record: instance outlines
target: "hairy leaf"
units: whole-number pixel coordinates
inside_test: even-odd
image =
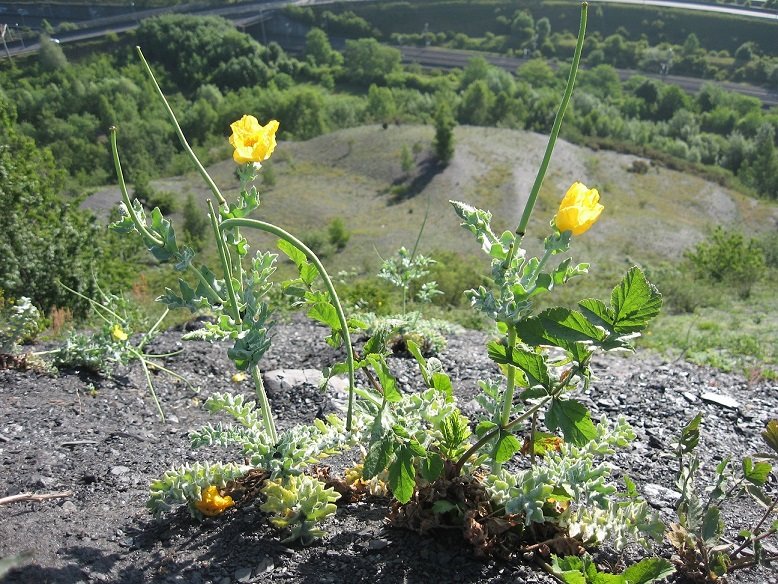
[[[526,375],[529,386],[539,385],[550,391],[552,384],[545,358],[540,354],[517,347],[512,348],[495,341],[487,345],[488,354],[489,358],[499,364],[507,364],[518,368]]]
[[[493,451],[493,457],[496,463],[501,464],[506,462],[517,452],[521,451],[521,444],[517,438],[512,434],[504,432],[501,432]]]

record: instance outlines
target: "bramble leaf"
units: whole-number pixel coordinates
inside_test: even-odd
[[[436,453],[429,452],[426,458],[421,461],[421,474],[424,479],[429,482],[432,482],[437,479],[443,474],[444,464],[442,457]]]
[[[588,410],[583,404],[575,400],[566,400],[554,399],[545,417],[546,426],[551,430],[560,429],[566,441],[578,446],[583,446],[598,436],[596,427],[592,421]]]
[[[389,465],[389,485],[395,498],[401,503],[407,503],[412,497],[416,482],[415,479],[415,468],[413,463],[414,455],[410,448],[403,444],[397,451],[394,461]]]
[[[496,463],[501,464],[506,462],[517,452],[521,451],[521,444],[513,434],[501,432],[493,451],[493,457]]]
[[[763,486],[772,470],[772,466],[767,462],[758,462],[754,463],[750,457],[745,457],[742,462],[744,478],[753,484],[759,486]]]
[[[701,536],[706,545],[711,546],[716,544],[723,533],[724,525],[720,518],[720,512],[718,507],[714,506],[710,506],[705,513],[703,519],[701,531]]]
[[[386,468],[393,453],[393,442],[390,436],[386,436],[374,442],[370,445],[368,453],[364,460],[363,469],[363,478],[368,479],[375,477]]]
[[[366,359],[374,369],[381,385],[384,399],[388,402],[398,402],[402,399],[402,395],[397,387],[396,380],[391,374],[383,356],[374,354],[370,354]]]
[[[698,445],[700,436],[699,427],[702,420],[702,413],[698,413],[695,417],[686,424],[682,429],[678,445],[681,454],[687,454],[692,452]]]
[[[664,558],[654,557],[650,558],[646,558],[635,564],[625,569],[621,574],[628,584],[649,584],[666,578],[675,572],[675,569],[670,561]]]
[[[545,358],[540,354],[517,347],[512,348],[495,341],[487,345],[488,354],[489,358],[499,364],[507,364],[518,368],[525,373],[528,383],[530,387],[540,385],[550,391],[552,384]]]

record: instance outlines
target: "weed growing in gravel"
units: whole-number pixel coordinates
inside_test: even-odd
[[[675,483],[681,495],[676,508],[678,521],[670,526],[667,538],[677,552],[673,559],[679,570],[693,582],[713,582],[735,571],[778,560],[774,546],[770,552],[764,542],[778,533],[778,521],[772,517],[778,503],[778,495],[768,493],[764,488],[772,471],[771,461],[778,461],[778,420],[771,420],[762,435],[769,451],[741,459],[739,472],[733,472],[730,459],[724,459],[715,469],[714,484],[701,490],[697,484],[700,473],[700,462],[695,452],[700,440],[699,426],[703,415],[698,414],[684,426],[675,447],[679,468]],[[724,504],[742,494],[749,494],[763,510],[751,528],[740,530],[735,541],[726,538],[722,510]]]

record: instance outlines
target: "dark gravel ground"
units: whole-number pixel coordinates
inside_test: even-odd
[[[169,422],[161,424],[138,367],[122,368],[107,380],[73,372],[51,377],[31,372],[0,371],[0,497],[25,492],[73,491],[70,498],[0,505],[0,559],[29,549],[33,558],[7,575],[4,583],[170,582],[228,584],[234,582],[324,583],[504,582],[549,583],[556,580],[533,566],[475,559],[456,533],[444,532],[427,537],[385,526],[386,501],[374,500],[344,505],[327,525],[328,537],[311,547],[285,547],[259,511],[251,507],[229,510],[220,517],[197,523],[183,509],[157,522],[144,509],[149,483],[175,464],[204,458],[209,453],[189,450],[187,434],[210,420],[200,405],[211,392],[228,390],[254,394],[247,381],[239,387],[231,382],[232,368],[221,348],[198,342],[186,344],[184,353],[170,359],[170,367],[201,387],[199,394],[164,376],[157,377],[157,389]],[[758,435],[769,419],[778,417],[778,384],[764,381],[749,384],[740,377],[682,362],[667,363],[655,356],[640,354],[631,357],[603,356],[595,364],[596,381],[584,398],[595,414],[625,415],[638,433],[633,447],[618,454],[614,462],[630,475],[665,519],[670,519],[675,462],[668,449],[680,426],[699,410],[705,414],[700,451],[708,469],[725,456],[740,457],[762,449]],[[319,368],[332,362],[333,352],[323,343],[323,331],[311,324],[277,325],[274,345],[262,364],[265,371],[282,368]],[[441,358],[467,414],[477,390],[476,381],[494,370],[485,355],[483,334],[468,332],[452,337]],[[312,420],[318,408],[329,406],[328,398],[309,385],[269,396],[281,426]],[[753,502],[742,498],[726,507],[725,516],[732,533],[756,515]],[[403,389],[413,390],[417,371],[411,360],[391,359]],[[752,584],[778,583],[778,573],[762,569],[733,576],[731,581]],[[154,351],[166,351],[180,345],[180,333],[167,332],[155,342]],[[729,397],[737,403],[722,404],[717,396]]]

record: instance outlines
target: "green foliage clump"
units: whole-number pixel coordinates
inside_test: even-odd
[[[435,116],[435,128],[434,149],[437,157],[441,164],[446,165],[450,162],[454,154],[454,133],[455,121],[451,110],[445,102],[441,102],[437,108]]]
[[[735,231],[729,231],[718,225],[707,238],[686,254],[697,279],[716,284],[721,284],[734,289],[741,298],[748,298],[754,283],[764,276],[765,262],[764,254],[755,240],[751,239],[746,241],[742,233]]]
[[[78,209],[77,201],[66,201],[59,197],[58,190],[64,178],[50,150],[36,146],[35,142],[18,132],[15,123],[15,111],[4,95],[0,93],[0,207],[3,211],[0,216],[0,287],[10,297],[27,296],[37,308],[47,310],[55,306],[70,308],[76,316],[85,316],[89,303],[69,294],[58,285],[58,280],[87,295],[94,293],[94,276],[97,270],[100,251],[101,232],[93,216]]]
[[[31,303],[29,298],[21,297],[15,302],[5,299],[0,289],[0,355],[13,355],[17,353],[21,343],[32,338],[40,331],[42,322],[40,313]]]

